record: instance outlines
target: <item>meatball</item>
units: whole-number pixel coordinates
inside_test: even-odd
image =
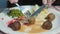
[[[52,13],[48,14],[48,16],[44,19],[50,20],[48,21],[53,21],[55,19],[55,15]]]
[[[30,24],[34,24],[35,22],[35,17],[32,17],[28,20]]]
[[[43,29],[50,30],[52,27],[52,23],[49,21],[45,21],[42,26]]]
[[[20,29],[21,27],[21,25],[19,21],[15,21],[15,22],[10,24],[9,26],[12,30],[16,31]]]

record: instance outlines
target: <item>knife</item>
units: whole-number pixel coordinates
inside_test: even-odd
[[[40,13],[46,6],[47,5],[42,5],[38,10],[31,15],[30,16],[30,17],[35,16],[37,16],[39,13],[40,15]]]
[[[14,3],[19,7],[21,6],[17,3]]]
[[[29,21],[28,21],[31,17],[36,16],[39,14],[40,14],[40,12],[47,6],[43,5],[38,9],[38,10],[28,17],[26,19],[24,22],[25,23],[29,23]]]
[[[46,6],[47,5],[42,5],[38,10],[28,17],[26,19],[24,23],[28,23],[29,21],[28,20],[32,17],[37,16],[39,13],[40,15],[40,13]]]

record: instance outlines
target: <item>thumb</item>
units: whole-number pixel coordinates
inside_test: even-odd
[[[53,5],[51,4],[55,2],[55,0],[48,0],[48,7],[51,7]]]
[[[43,5],[44,4],[47,4],[47,0],[42,0]]]
[[[8,1],[12,4],[18,2],[18,0],[10,0]]]
[[[57,0],[52,0],[52,4],[53,3]]]
[[[51,7],[52,5],[52,0],[48,0],[48,7]]]

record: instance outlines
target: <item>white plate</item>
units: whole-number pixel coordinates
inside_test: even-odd
[[[7,27],[7,21],[13,18],[8,17],[6,14],[7,11],[8,13],[8,10],[6,9],[1,13],[0,14],[0,18],[4,18],[4,20],[0,20],[0,29],[5,32],[11,34],[27,34],[29,33],[20,32],[11,30],[11,29]],[[56,17],[54,21],[53,20],[53,25],[52,29],[46,32],[40,33],[37,34],[58,34],[56,33],[60,32],[60,12],[57,11],[53,8],[49,8],[48,11],[55,14]],[[25,11],[31,9],[31,6],[21,6],[22,9],[20,9]],[[35,32],[35,34],[36,34],[36,33]]]

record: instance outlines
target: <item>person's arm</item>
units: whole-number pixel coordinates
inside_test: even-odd
[[[18,0],[8,0],[7,3],[7,8],[17,7],[16,6],[16,4],[14,4],[18,2]]]
[[[54,6],[60,6],[60,0],[57,0],[53,3],[51,4]]]
[[[17,5],[13,3],[11,4],[8,0],[7,2],[7,8],[17,7],[15,6]]]
[[[18,3],[20,5],[33,5],[38,4],[39,6],[43,5],[42,0],[19,0]]]

